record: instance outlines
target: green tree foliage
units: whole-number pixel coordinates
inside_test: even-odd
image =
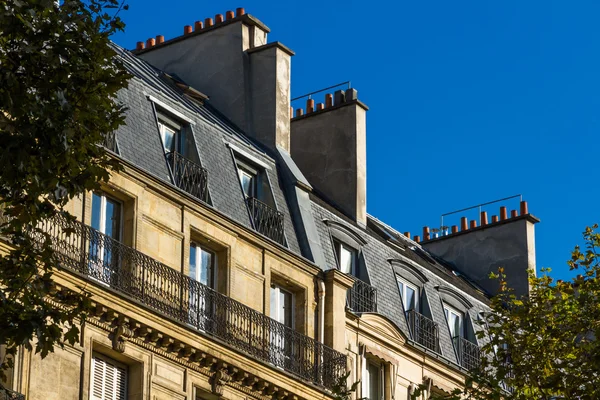
[[[580,399],[600,399],[600,324],[600,268],[598,252],[600,245],[600,237],[596,225],[586,229],[583,235],[585,242],[584,250],[576,246],[568,263],[571,269],[581,273],[569,282],[553,280],[548,274],[549,270],[544,270],[541,277],[530,276],[530,295],[526,298],[517,298],[506,285],[502,269],[496,277],[500,283],[500,292],[491,302],[491,312],[484,316],[481,323],[480,342],[486,343],[482,348],[483,355],[480,368],[472,372],[464,389],[445,396],[433,395],[434,399],[521,400]],[[422,386],[415,397],[424,392]]]
[[[125,8],[119,0],[64,0],[60,6],[53,0],[5,0],[0,3],[0,207],[2,214],[0,233],[14,245],[9,254],[0,258],[0,344],[5,346],[8,355],[14,354],[18,346],[33,349],[44,357],[57,346],[77,341],[79,332],[72,320],[83,317],[89,298],[81,291],[67,293],[57,290],[52,281],[52,272],[56,264],[56,255],[49,237],[43,229],[44,222],[59,214],[72,218],[65,210],[66,204],[75,197],[99,187],[100,182],[107,180],[111,171],[120,168],[102,146],[108,134],[113,133],[124,120],[124,107],[115,100],[116,92],[126,86],[129,77],[111,49],[109,36],[125,26],[117,14]],[[4,369],[11,362],[8,357],[1,362]]]

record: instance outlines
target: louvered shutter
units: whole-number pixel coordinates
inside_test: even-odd
[[[112,360],[102,357],[94,356],[92,360],[92,375],[91,384],[92,400],[126,400],[127,384],[127,370]]]

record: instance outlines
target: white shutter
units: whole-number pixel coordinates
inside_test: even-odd
[[[126,400],[127,384],[127,371],[125,367],[107,358],[95,355],[92,359],[91,396],[91,400]]]

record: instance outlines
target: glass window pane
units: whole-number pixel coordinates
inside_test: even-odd
[[[189,271],[189,276],[193,279],[197,280],[196,261],[197,253],[197,249],[196,245],[192,244],[190,247]]]
[[[380,400],[379,397],[379,366],[369,363],[368,367],[369,383],[369,393],[367,397],[370,400]]]
[[[106,198],[106,209],[105,234],[110,237],[116,240],[120,240],[120,229],[121,231],[120,221],[121,207],[119,203],[113,200]]]
[[[203,249],[200,249],[200,256],[201,254],[199,273],[199,281],[204,284],[212,288],[213,284],[212,274],[213,274],[212,267],[213,269],[213,254]]]
[[[101,196],[95,193],[93,193],[92,200],[92,205],[91,226],[95,229],[101,231],[100,223],[101,213]]]
[[[340,252],[340,270],[345,273],[349,274],[353,272],[352,269],[354,255],[352,251],[351,251],[346,247],[344,245],[340,244],[341,247]]]
[[[278,320],[278,307],[277,309],[278,301],[278,288],[274,286],[271,286],[270,297],[270,314],[272,319]]]
[[[161,124],[161,131],[162,135],[163,143],[165,150],[166,151],[170,152],[175,150],[175,140],[176,134],[177,132],[173,129],[163,124]]]
[[[416,298],[415,294],[415,290],[412,288],[407,286],[406,289],[406,298],[405,307],[407,311],[413,309],[415,309],[415,298]]]

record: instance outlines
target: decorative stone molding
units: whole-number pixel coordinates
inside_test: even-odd
[[[108,332],[112,339],[112,345],[114,350],[121,353],[125,352],[125,346],[128,341],[196,371],[207,377],[211,385],[212,392],[219,397],[223,395],[224,386],[230,386],[247,394],[257,399],[268,400],[306,400],[275,384],[237,366],[233,366],[217,357],[172,337],[151,327],[129,318],[106,306],[93,303],[93,311],[88,317],[86,322]]]
[[[128,326],[129,322],[129,318],[119,318],[119,322],[118,322],[116,327],[113,331],[112,336],[112,348],[119,353],[123,353],[125,350],[125,346],[127,339],[132,338],[134,333]]]

